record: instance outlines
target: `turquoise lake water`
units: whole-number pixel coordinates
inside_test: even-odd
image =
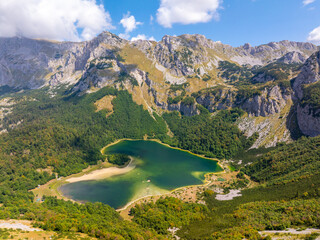
[[[115,153],[123,153],[133,157],[134,169],[122,175],[113,176],[104,180],[94,181],[85,181],[72,183],[64,185],[59,189],[63,194],[77,201],[103,202],[115,208],[119,208],[124,206],[129,202],[143,196],[161,194],[180,187],[192,185],[202,184],[206,173],[219,171],[223,170],[219,166],[216,161],[200,157],[181,150],[170,148],[156,142],[152,141],[134,140],[136,141],[125,140],[113,145],[104,150],[106,154]]]

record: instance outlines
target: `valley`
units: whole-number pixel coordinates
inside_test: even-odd
[[[172,239],[172,231],[182,239],[268,239],[268,231],[281,231],[287,229],[319,229],[320,168],[319,149],[319,106],[320,56],[319,47],[313,44],[287,41],[273,42],[254,47],[247,44],[236,48],[208,39],[201,35],[164,36],[159,42],[146,40],[128,41],[108,32],[103,32],[91,41],[81,42],[54,42],[17,37],[0,39],[0,146],[0,219],[28,220],[34,227],[63,234],[76,233],[81,237],[108,239]],[[305,238],[314,231],[305,233]]]
[[[205,179],[205,174],[222,170],[214,160],[202,158],[179,150],[174,150],[169,151],[166,146],[160,147],[157,142],[131,141],[125,140],[125,141],[112,145],[107,148],[103,148],[102,152],[107,153],[124,153],[128,154],[133,158],[128,165],[122,168],[110,167],[105,163],[100,165],[106,167],[98,170],[92,168],[81,176],[72,176],[59,179],[44,187],[41,186],[33,190],[37,198],[41,199],[43,191],[50,196],[61,196],[61,192],[66,196],[77,199],[81,202],[85,200],[95,202],[97,201],[106,203],[115,208],[123,207],[128,203],[147,196],[152,196],[166,194],[175,189],[184,186],[201,184]]]

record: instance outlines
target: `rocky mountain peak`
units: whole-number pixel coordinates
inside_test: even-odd
[[[246,43],[242,46],[244,47],[242,48],[247,50],[251,48],[252,46],[248,43]]]
[[[305,63],[301,69],[301,71],[294,82],[293,87],[298,98],[301,99],[303,98],[303,85],[314,83],[320,81],[320,51],[318,51],[310,56]]]
[[[277,61],[277,62],[281,63],[290,64],[298,63],[299,64],[304,63],[306,61],[306,57],[299,52],[294,51],[286,54]]]
[[[105,44],[108,46],[113,47],[117,47],[119,48],[128,43],[130,41],[121,38],[114,34],[107,31],[104,31],[95,38],[90,41],[87,42],[89,46],[95,47],[99,45],[100,44]]]

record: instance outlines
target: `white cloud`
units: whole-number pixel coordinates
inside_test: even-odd
[[[217,20],[219,15],[218,15],[217,11],[219,7],[222,0],[196,0],[198,1],[192,0],[161,0],[160,8],[157,11],[157,20],[159,24],[167,28],[171,28],[173,23],[189,24],[209,22],[214,16]]]
[[[303,5],[305,6],[310,4],[316,1],[314,0],[303,0]]]
[[[320,44],[320,26],[316,28],[309,33],[307,40],[316,44]]]
[[[144,23],[140,22],[137,22],[134,16],[129,14],[131,13],[129,12],[121,19],[120,24],[125,28],[125,32],[128,33],[129,33],[136,29],[138,25],[142,25]]]
[[[140,34],[135,37],[133,37],[132,36],[131,41],[144,40],[156,41],[156,40],[153,36],[148,38],[145,34]]]
[[[0,0],[0,36],[4,37],[23,36],[31,38],[41,38],[57,40],[69,40],[74,41],[89,40],[104,30],[108,30],[114,28],[111,23],[110,13],[106,12],[102,4],[98,5],[95,0],[12,0],[6,1]]]
[[[120,33],[119,36],[120,38],[125,39],[129,39],[130,37],[130,35],[126,33]]]

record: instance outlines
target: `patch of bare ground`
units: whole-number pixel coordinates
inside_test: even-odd
[[[0,239],[4,239],[35,240],[86,240],[95,240],[98,238],[89,237],[88,235],[80,233],[58,233],[51,231],[31,232],[20,230],[3,230],[0,234]]]
[[[103,110],[107,110],[108,112],[106,117],[107,117],[113,113],[113,107],[112,100],[116,97],[109,95],[107,95],[100,99],[95,102],[94,105],[96,106],[96,110],[97,112]]]
[[[97,238],[88,237],[88,235],[81,233],[76,233],[72,232],[68,233],[59,233],[51,231],[45,231],[41,229],[32,227],[32,221],[26,220],[22,220],[10,219],[8,220],[0,220],[0,239],[20,239],[37,240],[41,239],[42,240],[53,240],[58,239],[69,240],[73,240],[77,239],[82,240],[93,240]]]
[[[266,236],[270,236],[272,240],[287,240],[306,239],[310,239],[312,238],[307,238],[314,234],[314,238],[311,239],[313,239],[320,240],[320,233],[320,229],[306,229],[302,230],[298,229],[287,229],[285,230],[281,230],[263,231],[259,232],[261,236],[266,237]],[[319,236],[316,235],[318,235],[319,233]]]
[[[42,231],[41,229],[37,228],[33,228],[32,226],[32,222],[27,220],[16,220],[13,219],[9,220],[0,220],[0,228],[3,229],[18,229],[26,231]]]
[[[53,167],[51,166],[49,166],[46,168],[41,169],[41,168],[35,170],[40,173],[47,172],[50,176],[53,172]],[[24,151],[29,151],[27,154],[29,154],[30,151],[30,150],[26,150]]]

